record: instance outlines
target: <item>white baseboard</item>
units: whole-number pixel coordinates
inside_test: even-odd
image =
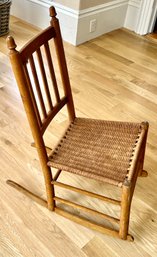
[[[42,9],[40,5],[34,2],[32,2],[28,0],[15,0],[12,2],[11,9],[11,14],[25,21],[34,25],[42,28],[46,27],[49,23],[48,6],[47,7],[43,5],[42,4]]]
[[[45,28],[50,24],[49,9],[49,8],[52,3],[48,3],[41,2],[37,0],[14,0],[11,7],[11,14],[23,20],[40,28]],[[69,42],[74,45],[76,45],[77,28],[77,24],[78,22],[76,13],[72,12],[71,13],[71,9],[62,7],[61,9],[59,5],[55,4],[56,6],[57,14],[59,18],[62,32],[63,39],[68,42]]]
[[[119,28],[123,27],[125,19],[128,4],[128,0],[117,0],[119,1],[114,1],[101,5],[81,11],[80,10],[78,25],[77,38],[76,43],[77,45],[89,40],[90,40],[105,33],[112,31]],[[96,19],[97,23],[95,32],[89,33],[90,21],[94,19]]]
[[[128,4],[128,7],[125,20],[124,25],[124,27],[130,30],[135,31],[136,29],[137,24],[138,20],[140,7],[141,1],[142,0],[130,0]]]
[[[126,20],[125,19],[128,6],[128,0],[114,0],[108,3],[100,5],[94,7],[79,11],[66,7],[60,4],[54,3],[52,1],[46,0],[42,1],[38,0],[14,0],[12,6],[11,10],[11,14],[20,18],[32,24],[41,28],[45,28],[49,23],[49,18],[48,9],[51,4],[53,4],[56,8],[60,22],[62,33],[63,39],[68,42],[74,45],[77,45],[94,38],[103,34],[119,28],[123,27]],[[96,30],[91,33],[89,32],[90,22],[92,19],[96,19],[97,23]],[[133,2],[137,2],[139,0],[130,0]]]

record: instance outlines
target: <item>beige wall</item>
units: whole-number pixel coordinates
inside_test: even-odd
[[[69,7],[76,10],[79,10],[80,2],[80,0],[55,0],[52,2],[55,2],[63,5],[67,7]]]
[[[81,10],[84,9],[95,6],[106,3],[113,1],[114,0],[80,0],[80,8]]]
[[[59,3],[66,6],[76,10],[79,10],[80,8],[80,10],[88,8],[102,4],[107,3],[112,1],[114,0],[54,0],[54,2]]]

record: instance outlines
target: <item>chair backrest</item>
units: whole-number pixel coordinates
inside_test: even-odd
[[[14,73],[21,95],[28,118],[33,135],[36,142],[36,134],[38,134],[37,138],[43,135],[46,129],[51,121],[58,112],[67,104],[68,112],[70,121],[73,121],[75,117],[75,113],[74,108],[71,90],[67,68],[63,46],[59,24],[54,7],[50,7],[50,15],[52,18],[50,24],[50,26],[30,41],[19,51],[16,50],[16,45],[14,40],[10,35],[7,39],[8,48],[10,49],[9,55]],[[61,91],[60,86],[58,87],[52,56],[49,40],[54,41],[54,53],[57,57],[59,70],[60,71],[63,93],[61,98]]]

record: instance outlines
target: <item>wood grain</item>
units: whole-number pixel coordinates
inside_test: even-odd
[[[134,243],[125,242],[90,230],[67,220],[57,214],[53,214],[46,209],[10,187],[4,182],[8,179],[13,179],[38,195],[45,199],[45,192],[43,179],[36,152],[30,145],[32,139],[16,84],[13,77],[7,55],[6,36],[0,38],[0,85],[4,85],[0,90],[0,169],[1,178],[0,183],[0,256],[26,257],[35,256],[39,257],[50,256],[60,257],[97,256],[121,257],[125,256],[148,257],[156,257],[157,247],[157,208],[156,199],[157,191],[156,187],[157,179],[156,169],[157,165],[157,125],[156,121],[157,105],[157,44],[125,30],[118,30],[100,37],[77,47],[65,43],[65,48],[76,109],[78,116],[90,117],[114,120],[135,121],[148,120],[150,124],[145,164],[144,168],[150,172],[147,179],[139,178],[132,206],[130,229],[135,238]],[[109,185],[93,181],[89,183],[78,176],[77,180],[63,172],[58,178],[59,182],[72,184],[77,187],[83,186],[85,190],[91,190],[98,194],[106,195],[113,198],[113,193]],[[16,37],[18,45],[21,46],[36,34],[39,30],[17,19],[12,16],[10,34]],[[95,199],[79,198],[76,192],[68,199],[80,201],[80,203],[106,213],[117,216],[118,210],[116,206],[111,212],[105,204],[99,203]],[[62,128],[66,121],[66,111],[63,110],[62,114],[54,120],[57,129],[50,126],[51,132],[46,136],[47,146],[54,147],[58,133],[62,133]],[[59,197],[68,197],[68,192],[61,191]],[[52,145],[48,144],[51,139]]]

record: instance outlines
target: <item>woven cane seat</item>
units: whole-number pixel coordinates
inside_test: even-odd
[[[142,130],[142,124],[138,123],[118,122],[106,121],[82,118],[76,118],[70,125],[65,134],[61,140],[58,145],[52,152],[49,157],[48,165],[52,167],[73,173],[98,180],[108,182],[115,185],[118,185],[123,182],[128,172],[132,162],[135,157],[134,154],[136,146],[137,147],[140,136],[139,136]]]

